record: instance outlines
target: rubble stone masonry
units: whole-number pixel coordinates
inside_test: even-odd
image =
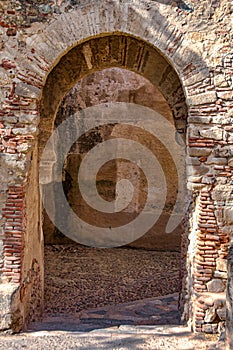
[[[1,329],[11,329],[18,331],[27,325],[28,321],[39,315],[43,307],[43,256],[42,207],[39,195],[38,172],[38,161],[46,141],[52,132],[57,110],[65,94],[82,78],[98,70],[115,67],[131,70],[143,76],[158,88],[165,98],[172,111],[177,131],[186,135],[187,154],[186,161],[187,197],[188,209],[184,222],[185,228],[182,239],[182,286],[181,297],[184,319],[194,331],[212,333],[221,332],[227,319],[232,321],[233,313],[232,289],[233,283],[231,254],[227,266],[228,254],[232,242],[233,214],[233,54],[232,2],[227,0],[153,1],[139,0],[119,1],[73,1],[69,0],[45,1],[8,1],[0,0],[0,86],[0,269]],[[226,288],[228,306],[226,315]],[[227,322],[229,330],[232,322]]]

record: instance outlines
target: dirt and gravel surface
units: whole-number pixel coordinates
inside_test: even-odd
[[[196,335],[189,333],[187,329],[183,327],[160,326],[154,327],[132,327],[124,326],[122,327],[109,329],[86,333],[52,332],[37,332],[28,334],[12,336],[0,336],[0,350],[19,350],[23,349],[32,350],[118,350],[203,350],[225,350],[224,342],[217,342],[216,339],[206,339],[204,335]]]
[[[177,292],[179,287],[179,274],[180,254],[177,252],[167,252],[149,251],[138,249],[125,248],[103,249],[92,248],[81,246],[77,244],[66,245],[49,245],[45,247],[45,309],[47,315],[52,315],[66,313],[76,313],[86,309],[100,307],[106,305],[117,304],[161,296]]]
[[[104,250],[84,247],[72,243],[72,245],[54,245],[45,247],[45,312],[43,320],[30,325],[31,331],[17,335],[0,335],[0,350],[113,350],[224,350],[225,346],[222,341],[218,341],[217,337],[212,335],[207,337],[203,334],[194,334],[189,332],[188,328],[177,324],[178,314],[179,252],[160,252],[121,248]],[[156,325],[148,324],[151,319],[155,320]],[[160,323],[164,317],[165,324]]]

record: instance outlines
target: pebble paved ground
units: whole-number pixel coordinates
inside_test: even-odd
[[[70,245],[53,245],[45,247],[45,309],[47,315],[65,314],[69,313],[73,314],[87,309],[151,298],[174,293],[178,291],[179,283],[179,264],[180,254],[176,252],[166,252],[148,251],[137,249],[122,248],[108,249],[99,249],[84,247],[77,244]]]
[[[46,285],[46,310],[42,322],[32,323],[28,332],[17,335],[0,335],[0,350],[18,350],[22,349],[33,350],[191,350],[225,350],[224,341],[218,341],[217,337],[190,333],[186,326],[179,325],[180,319],[178,309],[178,288],[179,254],[166,252],[149,252],[124,248],[109,250],[94,249],[81,247],[77,245],[69,245],[65,246],[48,246],[45,251],[46,271],[45,279]]]

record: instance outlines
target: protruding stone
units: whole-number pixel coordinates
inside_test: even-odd
[[[187,166],[187,176],[200,176],[206,174],[209,170],[209,168],[201,164],[202,165],[196,166]]]
[[[189,147],[188,149],[188,153],[190,157],[199,157],[206,156],[210,155],[210,154],[212,151],[213,150],[209,148]]]
[[[226,224],[228,225],[232,225],[233,223],[233,207],[231,208],[226,208],[224,211],[224,219]]]
[[[227,165],[227,159],[225,158],[209,157],[205,164],[208,165],[214,164],[221,165]]]
[[[202,176],[189,176],[188,180],[190,181],[188,182],[197,183],[201,183],[202,181]]]
[[[226,319],[226,308],[224,307],[222,308],[217,310],[217,314],[221,320],[225,321]]]
[[[212,197],[214,201],[215,200],[221,202],[226,202],[226,200],[232,200],[233,198],[233,186],[231,185],[226,186],[225,184],[218,184],[214,189],[212,193]]]
[[[227,261],[226,259],[222,259],[218,258],[216,261],[216,266],[217,270],[225,272],[227,271]]]
[[[187,157],[186,160],[186,164],[189,165],[200,165],[200,160],[196,157]]]
[[[219,279],[215,279],[211,280],[211,281],[207,283],[207,290],[210,292],[219,293],[224,291],[225,289],[225,284]]]
[[[206,138],[217,140],[222,140],[223,136],[223,130],[216,126],[215,127],[204,130],[200,130],[200,135]]]
[[[233,157],[228,160],[228,165],[232,167],[233,167]]]
[[[34,86],[26,84],[22,82],[17,84],[16,85],[15,93],[19,96],[21,96],[33,98],[38,98],[40,94],[40,89]]]
[[[188,102],[189,102],[190,105],[199,105],[204,104],[213,103],[217,100],[217,96],[215,92],[213,91],[209,92],[200,94],[190,97]]]
[[[218,329],[218,324],[204,324],[202,327],[202,331],[205,333],[216,334]]]
[[[217,278],[226,279],[227,279],[227,273],[225,272],[215,271],[213,276]]]
[[[205,320],[204,318],[205,322],[210,323],[214,321],[216,317],[216,311],[215,307],[212,307],[206,310]]]
[[[232,91],[222,91],[224,92],[219,92],[217,93],[218,97],[224,100],[232,100]]]
[[[195,124],[207,124],[209,125],[212,119],[211,117],[197,116],[190,116],[188,119],[189,122]]]

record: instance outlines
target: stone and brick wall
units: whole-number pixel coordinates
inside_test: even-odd
[[[20,282],[21,278],[21,267],[23,259],[24,245],[24,234],[26,226],[26,214],[25,191],[25,186],[17,185],[19,186],[9,186],[7,202],[3,211],[3,217],[6,219],[4,227],[5,229],[5,236],[3,240],[4,258],[4,263],[2,271],[7,280],[15,283]]]
[[[188,4],[183,1],[130,1],[123,3],[116,1],[61,1],[56,2],[24,1],[0,1],[1,20],[0,25],[1,40],[0,67],[0,155],[1,173],[0,207],[2,212],[0,219],[0,257],[1,275],[0,296],[4,303],[1,328],[9,328],[14,320],[21,320],[15,330],[24,325],[32,309],[28,310],[25,301],[20,304],[19,291],[35,304],[39,297],[33,296],[35,290],[43,292],[43,256],[41,234],[41,206],[39,202],[38,180],[34,179],[33,187],[36,192],[28,213],[27,195],[31,195],[30,178],[38,172],[37,165],[36,142],[39,133],[39,147],[41,151],[52,130],[57,109],[64,96],[81,78],[96,71],[111,67],[119,67],[132,70],[142,75],[159,88],[171,108],[177,129],[182,133],[187,125],[187,185],[189,193],[187,199],[189,209],[185,221],[187,229],[182,240],[183,256],[188,258],[185,265],[183,261],[183,290],[185,306],[185,319],[189,321],[195,331],[215,332],[221,328],[225,318],[224,311],[227,274],[226,265],[233,225],[232,204],[232,176],[233,162],[232,145],[233,141],[232,88],[233,57],[232,52],[232,3],[228,1],[190,0]],[[27,285],[24,279],[32,281]]]

